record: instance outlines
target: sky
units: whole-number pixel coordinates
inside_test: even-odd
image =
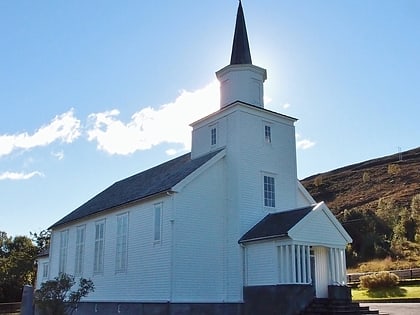
[[[238,0],[124,1],[62,1],[2,0],[0,7],[0,230],[12,236],[40,232],[115,182],[190,151],[191,131],[189,124],[219,109],[219,86],[214,73],[229,64]],[[415,148],[420,145],[420,1],[416,0],[242,0],[253,64],[267,69],[268,77],[264,87],[266,108],[297,118],[296,129],[298,174],[299,179],[354,163]]]

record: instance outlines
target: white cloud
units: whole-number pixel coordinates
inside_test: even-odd
[[[191,92],[183,90],[174,102],[163,105],[156,109],[150,107],[144,108],[133,114],[130,121],[126,123],[118,119],[119,111],[115,109],[111,111],[96,113],[89,115],[91,125],[88,129],[88,141],[97,141],[97,148],[111,154],[127,155],[139,150],[145,150],[162,143],[181,144],[184,150],[189,149],[191,142],[191,130],[189,124],[217,110],[219,106],[219,83],[215,80],[204,88]],[[176,149],[171,149],[166,153],[175,155]]]
[[[308,149],[314,146],[316,143],[308,139],[301,139],[301,136],[298,134],[296,134],[296,139],[297,143],[296,144],[298,149],[304,149],[302,150]]]
[[[265,102],[265,107],[271,110],[276,112],[281,113],[285,110],[289,108],[291,106],[290,103],[286,103],[282,105],[280,104],[271,104],[271,98],[269,103]]]
[[[6,179],[13,180],[26,180],[31,178],[35,176],[39,176],[43,178],[44,174],[38,171],[36,171],[28,173],[16,172],[11,172],[7,171],[3,173],[0,173],[0,180],[8,180]]]
[[[272,102],[272,98],[270,96],[264,95],[263,99],[264,98],[263,102],[264,100],[264,105],[270,104]]]
[[[177,150],[173,149],[169,149],[165,151],[166,154],[170,156],[172,156],[176,154],[177,154]]]
[[[30,149],[36,147],[48,145],[59,140],[66,143],[71,143],[80,136],[80,120],[74,117],[73,108],[67,112],[55,117],[49,124],[41,127],[31,135],[26,132],[14,135],[0,135],[0,157],[6,155],[10,154],[14,151],[20,149]]]
[[[51,152],[51,155],[58,159],[58,160],[62,160],[64,157],[64,153],[62,150],[58,152]]]

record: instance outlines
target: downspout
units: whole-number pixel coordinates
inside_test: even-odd
[[[247,284],[247,261],[246,250],[246,246],[242,243],[240,243],[241,252],[242,260],[242,282],[244,288]],[[242,298],[243,300],[243,295]]]
[[[171,233],[170,256],[170,275],[169,296],[169,302],[171,303],[173,302],[174,280],[174,249],[175,239],[174,241],[175,236],[174,227],[175,219],[174,208],[175,204],[174,199],[174,193],[168,191],[167,194],[170,198],[171,199],[170,204],[171,204],[170,219],[169,218],[170,224]]]

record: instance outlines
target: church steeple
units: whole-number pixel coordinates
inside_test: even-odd
[[[252,64],[248,39],[244,16],[241,1],[239,3],[236,20],[235,31],[233,41],[231,59],[230,64],[215,73],[220,83],[220,90],[221,94],[220,103],[221,108],[225,107],[237,101],[253,105],[260,107],[264,107],[263,98],[263,84],[267,77],[266,70]]]
[[[241,1],[239,1],[239,5],[238,7],[236,21],[234,37],[233,41],[231,58],[230,65],[237,64],[252,64],[251,56],[250,51],[247,33],[245,21]]]

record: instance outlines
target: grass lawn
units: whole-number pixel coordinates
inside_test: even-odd
[[[384,299],[389,300],[391,299],[420,298],[420,285],[411,285],[403,286],[405,285],[394,288],[384,289],[380,289],[369,291],[365,289],[361,289],[355,288],[352,289],[352,296],[353,300],[379,300]]]

